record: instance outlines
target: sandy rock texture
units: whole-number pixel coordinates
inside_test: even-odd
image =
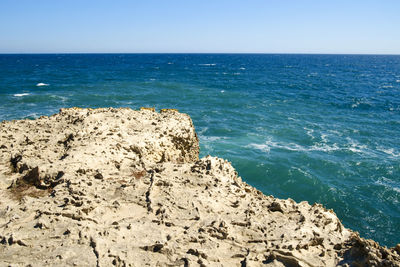
[[[360,238],[357,233],[345,228],[332,210],[328,210],[319,204],[297,203],[291,199],[283,200],[266,195],[242,181],[230,163],[225,160],[210,156],[199,159],[199,143],[190,117],[173,110],[163,110],[159,113],[149,109],[137,111],[129,109],[61,109],[58,114],[33,120],[5,121],[0,124],[0,266],[255,266],[400,266],[400,246],[388,249],[373,241]]]

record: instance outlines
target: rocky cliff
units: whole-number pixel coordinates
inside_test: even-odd
[[[0,265],[27,266],[209,266],[400,266],[400,246],[390,249],[382,247],[373,241],[360,238],[357,233],[345,228],[332,210],[327,210],[322,205],[278,199],[266,195],[242,181],[230,163],[225,160],[210,156],[199,159],[199,143],[190,117],[173,110],[162,110],[158,113],[150,109],[135,111],[128,109],[61,109],[58,114],[33,120],[5,121],[0,124]]]

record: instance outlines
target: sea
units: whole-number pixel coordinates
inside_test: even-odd
[[[228,159],[237,170],[242,179],[266,194],[281,198],[291,198],[298,202],[321,203],[328,209],[333,209],[345,226],[359,232],[362,237],[371,238],[386,246],[394,246],[400,242],[400,56],[379,55],[241,54],[2,54],[0,58],[0,121],[26,118],[31,119],[56,113],[62,107],[129,107],[136,110],[141,107],[174,108],[191,116],[200,140],[201,156],[211,155]]]

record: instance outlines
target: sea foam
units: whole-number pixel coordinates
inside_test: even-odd
[[[43,83],[39,83],[35,85],[39,87],[44,86],[49,86],[49,84]]]
[[[22,93],[20,94],[15,94],[12,96],[19,97],[30,95],[30,93]]]
[[[354,153],[357,153],[371,156],[373,154],[369,148],[365,145],[358,144],[353,139],[347,138],[348,143],[340,146],[336,143],[327,144],[327,140],[326,135],[321,135],[322,142],[315,143],[309,146],[305,146],[291,142],[288,143],[284,142],[276,142],[271,140],[267,140],[266,142],[261,144],[253,143],[248,144],[246,147],[256,149],[265,152],[269,153],[273,149],[280,149],[289,151],[302,152],[311,152],[316,151],[323,152],[346,151],[350,151]],[[396,155],[395,153],[391,153],[392,157]],[[386,153],[390,153],[390,151],[383,151]]]
[[[376,149],[378,150],[385,153],[386,154],[393,157],[400,157],[400,153],[395,151],[393,148],[389,148],[379,147]]]

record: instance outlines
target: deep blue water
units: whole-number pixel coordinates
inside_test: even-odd
[[[60,55],[0,55],[0,120],[31,118],[56,113],[60,107],[129,107],[136,109],[142,106],[161,108],[175,108],[190,115],[200,136],[202,156],[209,154],[222,157],[231,161],[244,180],[266,193],[282,198],[291,198],[297,201],[319,202],[334,210],[346,226],[360,232],[363,237],[372,238],[387,246],[394,246],[400,239],[400,56],[334,55],[287,55],[269,54],[265,55],[193,54],[98,54]]]

